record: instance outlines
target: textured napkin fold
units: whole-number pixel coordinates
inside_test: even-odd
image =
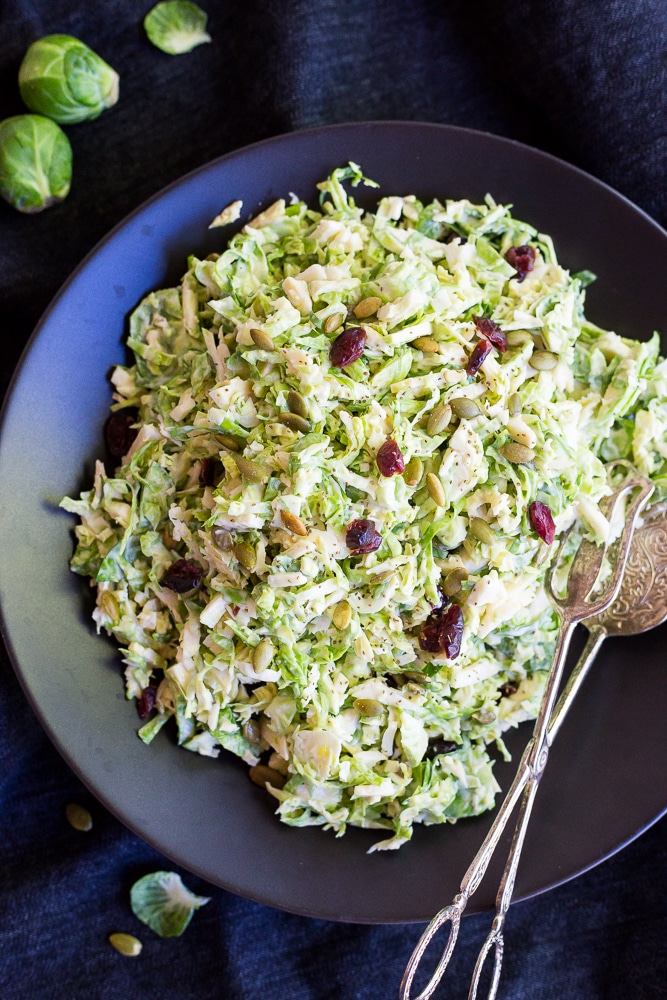
[[[234,3],[205,0],[213,42],[183,56],[169,57],[149,46],[140,24],[150,2],[109,0],[101,6],[60,0],[5,0],[0,12],[0,118],[23,112],[15,78],[27,45],[47,33],[68,32],[87,42],[121,74],[120,101],[96,121],[68,128],[74,152],[73,189],[64,204],[29,219],[0,203],[0,391],[4,392],[15,364],[37,320],[67,275],[106,232],[149,195],[208,160],[254,140],[295,129],[336,122],[384,119],[439,121],[489,131],[525,142],[564,158],[617,188],[661,223],[667,224],[665,66],[666,5],[660,0],[479,0],[475,4],[457,0],[332,0]],[[135,921],[128,908],[128,888],[138,875],[170,864],[110,816],[80,784],[42,733],[2,651],[0,669],[0,996],[5,1000],[151,1000],[155,998],[249,1000],[373,1000],[394,995],[419,928],[345,926],[283,914],[232,896],[183,873],[192,890],[213,897],[181,939],[161,941]],[[508,924],[508,948],[500,995],[515,1000],[653,998],[665,991],[667,915],[667,827],[664,820],[619,855],[567,886],[513,908]],[[475,916],[464,920],[460,950],[448,976],[461,996],[488,918]],[[121,958],[105,941],[115,929],[137,933],[146,943],[140,959]],[[78,834],[64,821],[64,805],[74,799],[91,808],[94,830]]]

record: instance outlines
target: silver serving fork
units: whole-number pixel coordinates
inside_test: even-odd
[[[610,471],[621,466],[631,471],[612,494],[608,506],[612,517],[617,505],[624,502],[630,492],[635,494],[626,509],[623,532],[616,545],[612,574],[599,593],[593,593],[605,556],[611,556],[609,546],[598,546],[584,539],[571,562],[565,596],[560,597],[552,590],[553,574],[559,558],[554,560],[547,578],[547,590],[560,619],[560,628],[553,660],[532,737],[524,751],[514,780],[485,839],[463,878],[459,891],[451,904],[436,914],[422,935],[408,963],[399,991],[399,1000],[411,1000],[410,992],[416,971],[428,946],[440,928],[449,923],[449,935],[436,969],[424,988],[413,1000],[429,1000],[445,972],[457,940],[461,917],[470,898],[480,884],[522,792],[524,798],[509,856],[498,893],[496,918],[481,951],[474,972],[468,1000],[475,1000],[483,967],[490,952],[494,950],[494,965],[488,999],[493,1000],[497,992],[504,945],[502,930],[505,916],[511,900],[518,863],[536,791],[547,761],[550,746],[602,641],[590,641],[572,674],[555,713],[554,706],[571,637],[577,624],[591,618],[599,622],[619,593],[637,519],[653,490],[651,482],[638,475],[628,464],[618,462],[610,465]]]

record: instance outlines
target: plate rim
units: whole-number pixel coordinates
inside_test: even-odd
[[[234,149],[192,169],[156,192],[131,210],[90,249],[62,284],[43,312],[26,343],[8,385],[0,414],[0,446],[4,440],[5,430],[12,404],[29,358],[45,327],[68,291],[104,247],[143,213],[194,178],[220,168],[227,162],[252,152],[291,141],[298,136],[313,136],[338,130],[352,132],[366,128],[388,127],[395,129],[433,130],[478,137],[508,146],[519,152],[545,160],[569,174],[579,175],[584,181],[622,201],[663,236],[667,236],[660,224],[624,195],[584,170],[548,153],[514,139],[479,130],[439,123],[391,120],[371,120],[319,126],[283,133]],[[13,670],[32,709],[49,738],[68,765],[98,800],[127,827],[145,841],[146,835],[123,815],[115,804],[96,788],[62,744],[34,697],[20,664],[5,615],[4,605],[0,603],[0,629]],[[606,852],[590,864],[532,891],[516,896],[517,900],[533,897],[575,878],[609,858],[635,839],[667,813],[667,803],[662,811],[612,850]],[[284,905],[260,894],[243,891],[243,896],[261,904],[316,918],[365,923],[387,923],[420,922],[423,918],[382,920],[317,913]],[[197,868],[197,864],[189,860],[186,864],[159,845],[158,850],[179,864],[209,880],[211,875]],[[225,886],[228,891],[235,892],[239,890]]]

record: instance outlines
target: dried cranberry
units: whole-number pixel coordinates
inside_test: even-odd
[[[155,705],[158,684],[157,681],[152,681],[149,685],[143,689],[141,695],[137,701],[137,708],[138,714],[141,719],[147,718],[153,710]]]
[[[462,610],[458,604],[453,603],[443,612],[436,612],[428,618],[418,637],[420,646],[424,650],[430,652],[444,652],[448,659],[453,659],[460,653],[464,623]]]
[[[499,689],[500,694],[504,697],[510,697],[511,695],[515,694],[518,689],[517,685],[511,682],[507,682],[506,684],[502,685]]]
[[[196,564],[184,559],[180,559],[171,566],[166,572],[161,581],[162,586],[172,590],[177,593],[185,593],[193,589],[199,585],[201,577],[201,568]]]
[[[496,322],[488,318],[478,316],[474,315],[473,320],[479,334],[487,339],[501,353],[505,353],[508,345],[506,335]]]
[[[346,534],[346,544],[352,555],[358,555],[372,552],[378,549],[382,542],[382,536],[376,531],[374,520],[364,519],[355,519],[348,526]]]
[[[219,478],[220,472],[220,462],[215,458],[207,457],[200,460],[199,484],[202,486],[214,486]]]
[[[515,268],[517,272],[515,276],[518,282],[522,282],[527,273],[532,271],[536,257],[536,251],[531,245],[520,245],[522,246],[512,247],[506,253],[505,258],[510,265]]]
[[[387,439],[380,448],[377,453],[376,458],[377,465],[381,474],[386,477],[403,473],[405,469],[405,462],[403,456],[397,443],[391,439]]]
[[[550,508],[545,504],[539,501],[532,501],[528,508],[529,519],[532,527],[541,539],[550,545],[554,541],[555,535],[555,525]]]
[[[346,367],[361,357],[364,351],[366,340],[366,333],[362,327],[352,327],[347,329],[332,342],[330,349],[330,361],[333,366],[340,368]]]
[[[428,759],[432,759],[437,756],[451,753],[459,749],[462,746],[454,741],[444,739],[440,737],[429,740],[427,748],[423,758]]]
[[[138,414],[135,409],[125,409],[111,413],[104,426],[104,439],[108,452],[113,458],[120,459],[127,453],[138,432],[132,425],[137,421]]]
[[[473,350],[466,367],[466,373],[470,376],[474,376],[478,371],[492,349],[492,345],[487,339],[480,339]]]

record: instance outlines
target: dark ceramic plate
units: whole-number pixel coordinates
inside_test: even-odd
[[[620,195],[572,167],[529,148],[501,138],[445,126],[410,123],[373,123],[336,126],[284,136],[239,151],[205,166],[165,190],[121,223],[83,262],[51,305],[27,348],[6,403],[0,443],[0,588],[5,638],[22,686],[48,734],[74,771],[125,824],[173,860],[224,888],[273,906],[316,917],[364,922],[425,921],[452,897],[489,824],[489,816],[447,827],[418,829],[411,844],[394,853],[365,854],[378,833],[351,829],[342,840],[318,829],[289,829],[274,818],[272,800],[248,780],[245,767],[226,753],[216,761],[182,751],[163,733],[149,749],[138,740],[135,707],[124,699],[119,656],[112,642],[95,634],[90,622],[90,591],[70,570],[73,519],[56,508],[60,497],[88,488],[110,398],[107,373],[122,358],[127,313],[147,291],[179,278],[189,251],[204,255],[222,246],[226,231],[207,231],[208,222],[232,199],[242,198],[245,216],[290,191],[313,200],[314,185],[334,167],[355,159],[385,192],[481,200],[487,192],[514,205],[515,214],[553,236],[560,260],[573,271],[588,268],[599,276],[587,299],[591,319],[624,335],[645,338],[667,318],[667,235]],[[667,693],[664,627],[638,639],[608,641],[554,748],[536,807],[517,883],[518,897],[535,894],[572,877],[619,849],[667,809],[667,728],[663,719]],[[477,910],[491,906],[501,857],[471,903]],[[497,773],[506,788],[514,767],[502,764]],[[516,758],[529,728],[510,739]],[[371,204],[374,192],[358,188],[355,195]]]

